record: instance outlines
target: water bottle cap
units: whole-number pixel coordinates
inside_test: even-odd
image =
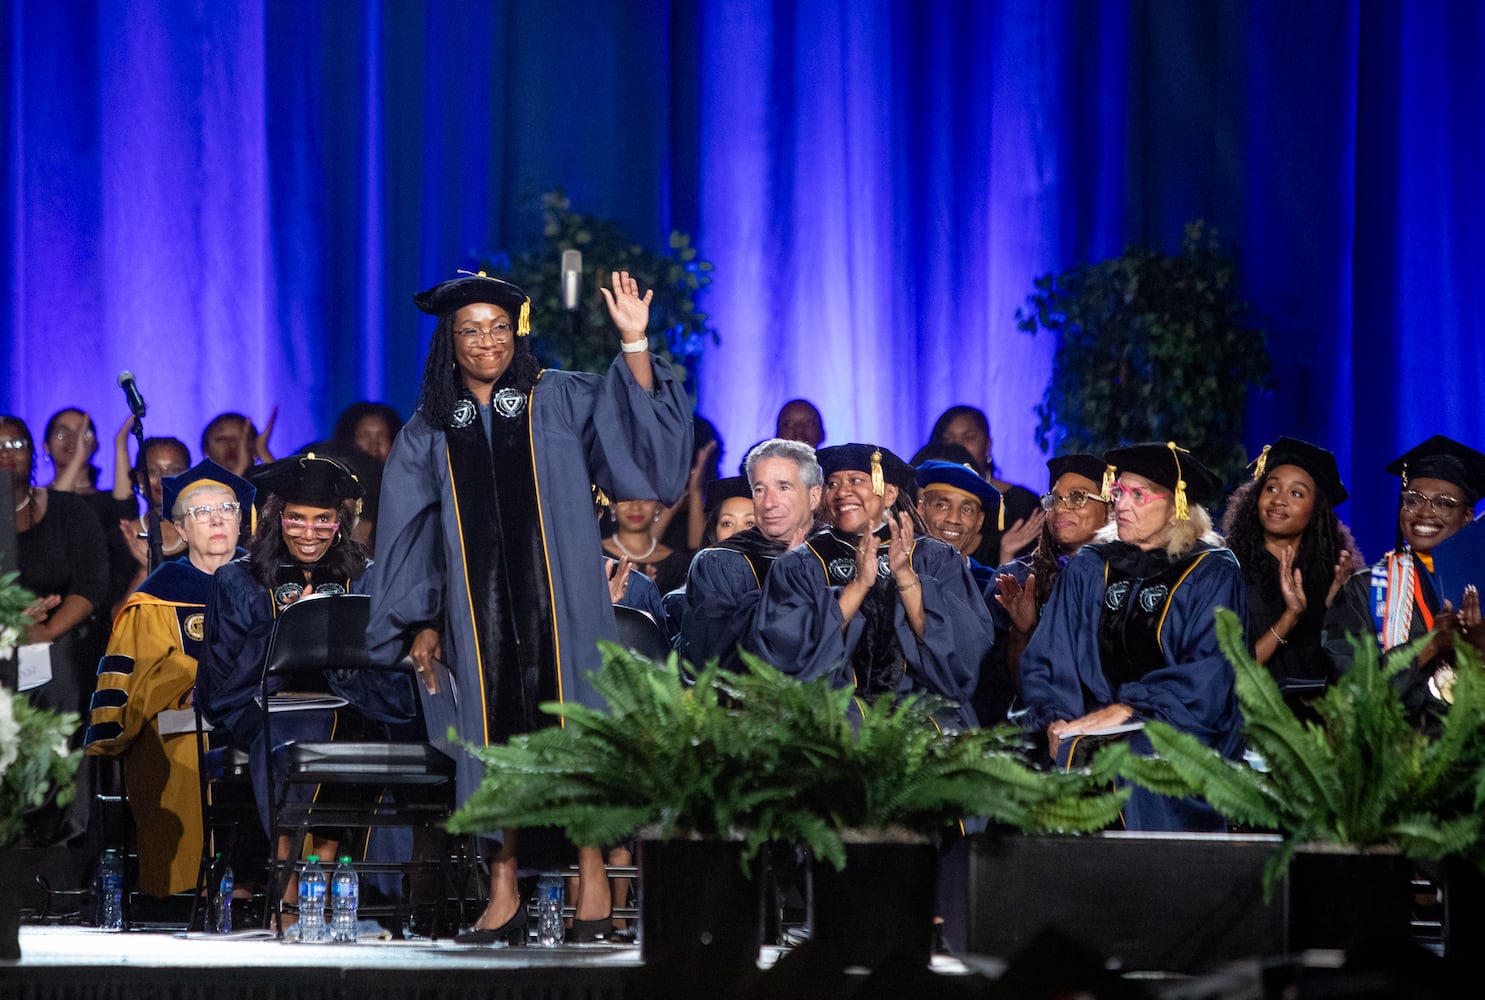
[[[348,865],[352,863],[351,855],[344,855],[339,858],[339,863],[342,864]]]
[[[307,863],[313,864],[319,861],[318,855],[312,854],[307,857]]]

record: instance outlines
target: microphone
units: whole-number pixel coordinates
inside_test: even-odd
[[[579,250],[572,249],[561,252],[561,266],[562,278],[561,283],[563,307],[569,312],[576,312],[580,309],[582,282],[582,254]]]
[[[137,418],[144,417],[146,410],[146,403],[136,384],[134,374],[127,369],[118,374],[117,383],[124,391],[128,405],[133,415]]]

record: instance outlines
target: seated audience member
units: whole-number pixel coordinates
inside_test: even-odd
[[[931,432],[929,444],[958,444],[967,450],[978,473],[1000,492],[1005,509],[1004,524],[990,527],[983,534],[981,545],[974,555],[985,566],[998,566],[1029,553],[1039,534],[1043,517],[1034,493],[1022,486],[1014,485],[999,478],[991,452],[993,443],[987,418],[983,411],[967,405],[955,405],[939,416]]]
[[[88,755],[122,756],[129,804],[137,832],[140,891],[162,898],[194,886],[203,833],[194,725],[161,731],[160,713],[190,710],[204,631],[204,613],[214,572],[235,557],[240,519],[252,516],[254,487],[207,459],[184,473],[163,479],[163,497],[169,516],[184,542],[185,553],[157,568],[126,601],[116,619],[105,656],[100,662],[85,745]]]
[[[1265,448],[1255,464],[1253,479],[1238,488],[1229,499],[1222,527],[1228,546],[1240,562],[1246,587],[1248,636],[1256,659],[1265,664],[1295,708],[1320,695],[1335,672],[1322,645],[1322,632],[1328,606],[1354,569],[1364,565],[1348,530],[1333,509],[1348,497],[1332,452],[1298,439],[1282,437]]]
[[[826,481],[823,503],[830,524],[776,560],[764,584],[755,619],[756,645],[762,659],[806,681],[829,675],[838,686],[853,687],[865,701],[923,691],[951,701],[942,721],[955,727],[976,725],[971,703],[983,659],[993,640],[993,624],[963,556],[950,546],[922,534],[913,494],[915,487],[913,469],[886,449],[868,444],[851,444],[824,449],[818,455]]]
[[[815,526],[815,512],[821,501],[823,480],[813,447],[798,442],[772,438],[754,447],[744,459],[751,496],[753,526],[739,530],[697,553],[688,572],[679,649],[686,660],[699,667],[718,657],[725,668],[740,669],[739,648],[757,652],[751,641],[751,629],[762,586],[775,560],[784,552],[800,544]],[[719,525],[722,507],[733,500],[727,499],[717,504]]]
[[[266,757],[261,711],[257,702],[268,643],[278,613],[307,593],[356,593],[368,560],[350,534],[362,489],[352,473],[339,461],[310,454],[286,459],[257,468],[249,478],[265,502],[247,556],[227,563],[216,572],[206,614],[204,646],[197,677],[197,694],[205,717],[237,747],[250,750],[253,787],[264,828],[268,835],[268,777],[261,763]],[[414,716],[412,687],[403,675],[353,673],[345,681],[332,673],[327,677],[333,690],[350,703],[337,711],[308,710],[276,714],[272,724],[273,742],[357,737],[364,731],[382,735],[365,720],[402,722]],[[321,856],[333,856],[336,837],[318,832],[316,845]],[[289,836],[278,836],[278,858],[287,858]]]
[[[78,408],[64,408],[53,414],[47,424],[43,445],[45,456],[54,465],[55,475],[48,487],[49,491],[71,493],[80,498],[97,519],[102,530],[108,561],[108,581],[105,603],[98,608],[101,639],[105,639],[112,610],[138,581],[134,576],[134,562],[127,544],[118,532],[119,506],[107,492],[100,492],[96,485],[100,472],[93,461],[98,449],[95,425],[88,414]]]
[[[929,535],[953,547],[963,555],[978,586],[983,590],[993,582],[993,571],[973,558],[989,508],[998,522],[1003,514],[999,491],[977,475],[972,466],[934,460],[928,460],[918,465],[916,476],[919,512]]]
[[[993,570],[994,579],[986,594],[997,624],[997,641],[989,669],[999,682],[987,686],[982,680],[981,691],[1019,692],[1019,661],[1065,563],[1107,525],[1112,508],[1104,496],[1103,478],[1106,467],[1102,457],[1089,454],[1073,454],[1050,459],[1047,463],[1050,475],[1049,490],[1040,500],[1045,516],[1040,537],[1034,552]],[[1003,719],[1011,703],[989,705],[984,721]]]
[[[705,516],[699,536],[698,549],[711,547],[739,532],[755,526],[751,490],[745,477],[729,477],[721,479],[714,479],[707,483],[701,506]],[[679,646],[683,620],[687,605],[685,582],[668,592],[660,598],[665,613],[662,620],[673,646]]]
[[[1174,442],[1134,445],[1109,452],[1104,459],[1118,470],[1118,480],[1108,488],[1116,522],[1066,563],[1021,660],[1022,692],[1032,733],[1046,733],[1049,755],[1061,766],[1067,766],[1084,738],[1118,726],[1154,719],[1165,722],[1232,757],[1241,751],[1241,726],[1232,668],[1219,650],[1213,613],[1221,606],[1245,615],[1244,583],[1236,560],[1212,531],[1210,517],[1200,504],[1215,501],[1222,491],[1219,478]],[[1225,824],[1206,804],[1194,799],[1174,800],[1135,789],[1123,815],[1130,830],[1225,829]],[[1131,737],[1138,751],[1149,752],[1148,740],[1137,733]]]
[[[133,591],[146,577],[149,565],[148,538],[148,514],[150,509],[160,510],[161,555],[168,561],[186,554],[186,542],[178,524],[170,519],[170,510],[163,506],[163,479],[180,475],[190,468],[190,454],[186,445],[174,437],[149,437],[143,441],[144,461],[150,484],[145,511],[142,515],[135,494],[143,491],[138,481],[140,474],[129,456],[128,442],[135,422],[132,414],[115,435],[115,471],[112,496],[117,509],[113,532],[123,540],[131,556],[132,570],[125,594]],[[122,598],[114,614],[122,607]]]
[[[1450,700],[1454,676],[1454,645],[1460,634],[1477,649],[1485,649],[1477,585],[1471,583],[1460,593],[1441,593],[1433,559],[1434,550],[1472,521],[1474,508],[1485,493],[1485,454],[1442,435],[1436,435],[1411,449],[1388,466],[1387,471],[1401,478],[1396,546],[1374,565],[1351,576],[1332,603],[1325,622],[1326,645],[1339,669],[1348,669],[1353,655],[1348,636],[1372,636],[1388,651],[1437,630],[1410,668],[1393,678],[1412,717],[1432,732]]]
[[[348,406],[338,418],[330,441],[305,449],[330,454],[348,465],[366,490],[362,511],[356,522],[354,537],[373,555],[382,471],[393,443],[402,426],[402,420],[395,410],[385,404],[361,401]]]
[[[821,413],[810,401],[803,399],[796,399],[788,401],[781,408],[776,419],[776,438],[797,441],[817,449],[826,439],[826,434]]]
[[[276,408],[261,433],[246,416],[233,412],[225,412],[214,417],[203,430],[201,444],[203,456],[211,459],[241,477],[255,464],[269,464],[275,460],[267,445],[276,419]]]
[[[623,559],[651,578],[662,594],[682,585],[690,559],[689,551],[672,549],[661,542],[659,535],[663,505],[657,500],[620,500],[613,505],[612,514],[617,526],[615,532],[603,541],[604,552],[616,560]]]

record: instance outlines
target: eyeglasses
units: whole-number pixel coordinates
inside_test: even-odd
[[[1080,490],[1075,490],[1066,495],[1060,495],[1051,491],[1040,498],[1041,508],[1048,513],[1053,512],[1060,507],[1069,510],[1082,510],[1090,500],[1102,503],[1108,503],[1103,497]]]
[[[227,501],[217,505],[202,505],[185,508],[185,513],[193,520],[198,523],[206,523],[218,516],[225,520],[232,520],[240,516],[241,504],[236,501]]]
[[[5,440],[0,440],[0,450],[7,451],[17,451],[29,449],[30,445],[24,439],[9,439]]]
[[[1445,495],[1428,497],[1414,490],[1404,490],[1401,495],[1401,503],[1404,509],[1410,512],[1419,512],[1430,505],[1440,516],[1451,517],[1465,506],[1463,501],[1457,498]]]
[[[310,522],[299,516],[281,515],[280,522],[283,530],[288,533],[297,535],[309,532],[321,537],[330,537],[339,529],[338,519]]]
[[[1142,507],[1154,500],[1167,498],[1169,494],[1161,493],[1150,493],[1139,487],[1126,487],[1119,484],[1114,484],[1109,489],[1109,502],[1116,505],[1127,495],[1135,506]]]
[[[513,335],[513,328],[508,321],[498,321],[488,329],[482,329],[474,326],[464,327],[456,330],[455,334],[468,344],[476,343],[489,336],[493,337],[496,343],[509,343]]]
[[[59,427],[52,431],[50,436],[52,440],[59,442],[67,442],[81,438],[84,440],[92,440],[93,436],[91,429],[84,428],[81,432],[65,427]]]

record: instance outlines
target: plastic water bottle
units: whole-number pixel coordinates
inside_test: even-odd
[[[565,934],[563,917],[564,897],[564,883],[561,877],[548,875],[539,879],[537,890],[537,943],[544,947],[555,947],[563,943]]]
[[[357,938],[357,931],[359,896],[359,877],[349,856],[341,856],[331,879],[331,921],[330,936],[332,941],[354,943]]]
[[[232,896],[235,883],[233,870],[229,863],[218,853],[214,873],[216,895],[214,896],[211,917],[211,931],[221,934],[230,934],[232,930]]]
[[[124,930],[123,901],[124,871],[122,858],[116,850],[108,848],[103,855],[98,875],[97,924],[103,930],[120,931]]]
[[[322,943],[326,936],[325,913],[325,899],[327,885],[325,871],[319,864],[317,855],[310,855],[301,871],[298,885],[299,931],[299,941],[307,943]]]

